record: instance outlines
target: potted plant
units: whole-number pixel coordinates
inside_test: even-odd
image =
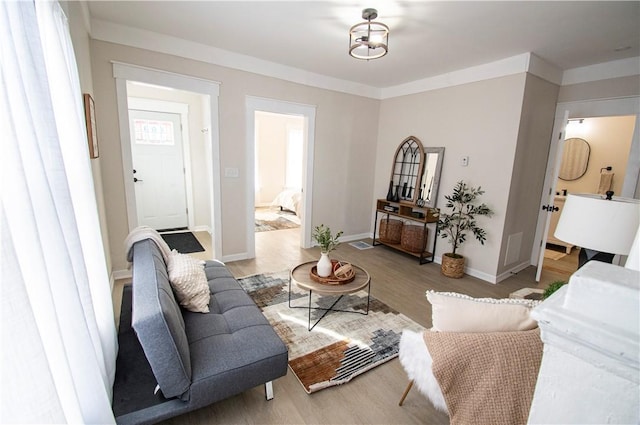
[[[329,252],[335,249],[339,244],[339,238],[343,233],[343,231],[338,231],[334,237],[332,234],[331,229],[323,224],[315,227],[312,235],[313,239],[317,242],[321,249],[321,257],[317,265],[317,272],[319,276],[324,277],[330,276],[332,271],[332,263],[328,256]]]
[[[479,187],[475,188],[469,186],[463,181],[459,181],[454,188],[452,194],[444,197],[447,201],[446,206],[451,212],[440,212],[438,223],[438,231],[442,238],[447,239],[452,246],[452,252],[443,254],[441,264],[441,273],[448,277],[459,278],[464,275],[464,266],[465,258],[456,251],[466,240],[467,233],[471,232],[483,246],[486,239],[486,232],[475,221],[475,216],[491,216],[494,212],[485,204],[477,204],[477,198],[485,192]]]

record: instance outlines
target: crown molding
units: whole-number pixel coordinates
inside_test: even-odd
[[[586,66],[567,70],[563,73],[562,86],[615,78],[640,75],[640,57],[635,57]]]
[[[94,39],[153,51],[195,60],[216,65],[276,78],[314,87],[378,99],[380,95],[380,89],[365,85],[329,77],[323,75],[228,51],[199,43],[157,33],[94,19],[92,23],[92,30],[91,37]]]
[[[174,37],[100,20],[92,19],[90,26],[92,39],[158,52],[279,79],[313,87],[381,100],[460,85],[527,72],[558,85],[565,85],[639,74],[640,58],[626,59],[562,71],[554,65],[529,52],[502,59],[489,63],[471,67],[399,85],[381,88],[330,77],[323,75],[190,41]]]

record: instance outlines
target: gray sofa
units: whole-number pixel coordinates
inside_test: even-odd
[[[210,313],[194,313],[181,309],[170,286],[165,262],[159,249],[151,239],[135,242],[133,249],[133,271],[131,313],[125,303],[128,299],[124,293],[119,334],[120,347],[114,389],[114,412],[117,423],[153,423],[202,407],[265,383],[267,399],[273,398],[271,381],[287,373],[288,353],[286,347],[256,305],[222,263],[209,260],[204,267],[211,294]],[[160,391],[153,394],[157,384]],[[129,316],[133,332],[127,322]],[[131,341],[135,333],[138,341]]]

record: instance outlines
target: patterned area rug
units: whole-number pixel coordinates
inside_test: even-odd
[[[289,366],[308,394],[333,386],[346,383],[355,377],[397,356],[400,337],[404,328],[420,332],[423,327],[371,296],[368,315],[340,312],[331,312],[311,331],[307,331],[309,311],[305,308],[288,308],[289,271],[273,273],[261,274],[239,279],[241,284],[261,309],[289,350]],[[367,292],[361,291],[343,297],[334,309],[366,311]],[[294,284],[292,288],[291,302],[293,306],[308,307],[308,291],[301,290]],[[336,298],[313,294],[312,306],[329,307]],[[311,319],[313,324],[323,312],[312,310]]]
[[[300,227],[300,220],[293,212],[287,211],[280,211],[275,209],[265,208],[257,208],[255,212],[255,231],[260,232],[296,228]]]

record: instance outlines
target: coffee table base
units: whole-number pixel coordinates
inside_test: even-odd
[[[368,315],[370,302],[370,281],[367,285],[367,307],[365,312],[360,311],[356,310],[350,310],[334,309],[335,305],[342,299],[344,295],[340,295],[333,303],[329,308],[317,307],[312,307],[312,295],[313,291],[309,289],[309,302],[307,307],[301,306],[291,306],[291,278],[289,281],[289,285],[288,304],[289,308],[308,308],[308,331],[310,331],[330,312],[335,312],[352,313],[364,315]],[[323,310],[324,314],[311,326],[311,314],[312,310]]]

